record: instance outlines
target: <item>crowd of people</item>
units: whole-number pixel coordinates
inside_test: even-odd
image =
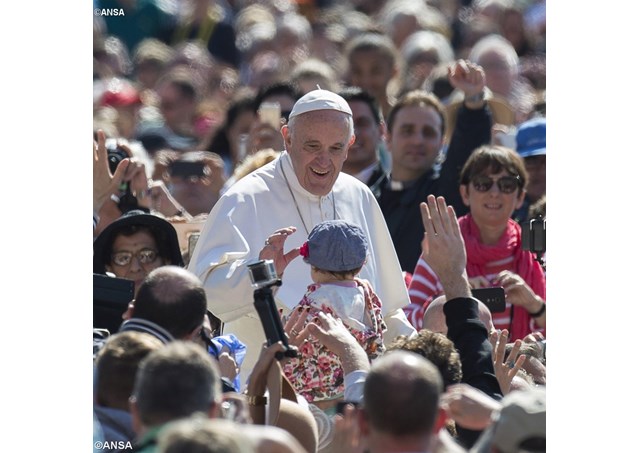
[[[96,0],[94,17],[93,274],[110,276],[94,304],[94,437],[103,451],[359,453],[370,452],[544,452],[546,447],[546,280],[544,227],[546,196],[545,1],[533,0],[415,1],[411,0],[324,2],[200,0],[128,2],[120,0]],[[497,288],[499,307],[476,290]],[[106,320],[95,309],[98,302],[113,315]]]

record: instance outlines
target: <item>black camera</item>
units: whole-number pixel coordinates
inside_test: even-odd
[[[110,146],[108,149],[108,157],[109,167],[112,174],[114,173],[119,163],[124,159],[129,157],[129,155],[125,149],[119,146]]]
[[[123,214],[132,210],[140,209],[137,199],[131,191],[129,182],[123,182],[119,188],[120,192],[118,196],[119,197],[118,208]],[[112,174],[115,173],[118,164],[124,159],[130,157],[126,150],[119,146],[117,146],[108,148],[108,157],[109,167]]]
[[[491,313],[500,313],[506,310],[506,301],[504,289],[503,287],[489,287],[487,288],[480,288],[472,289],[472,296],[485,304]]]
[[[93,284],[93,329],[106,329],[111,335],[117,332],[123,320],[122,315],[128,309],[128,305],[134,298],[135,283],[131,280],[122,278],[116,278],[94,273]]]
[[[279,286],[278,281],[279,280],[277,276],[273,260],[261,260],[255,263],[247,265],[252,283],[252,285],[255,289],[259,289],[276,285]]]
[[[283,283],[277,276],[274,264],[272,260],[260,260],[247,266],[254,289],[254,307],[258,313],[269,345],[276,343],[280,340],[286,349],[283,354],[281,351],[276,354],[276,358],[280,360],[284,357],[297,357],[298,353],[297,349],[289,345],[281,320],[277,311],[271,288],[273,286],[279,286]]]
[[[543,268],[546,268],[546,264],[543,256],[546,251],[546,219],[543,219],[542,215],[538,215],[537,217],[529,220],[528,231],[526,231],[528,240],[526,244],[527,249],[536,255],[536,260],[541,264]],[[525,245],[525,241],[523,241],[523,246]]]
[[[541,254],[546,252],[546,220],[541,217],[543,216],[539,216],[529,221],[529,248],[532,252]]]
[[[178,160],[171,163],[168,167],[168,172],[171,177],[186,179],[195,178],[201,178],[209,175],[210,171],[208,167],[205,166],[204,162],[200,161],[199,162],[183,161]]]

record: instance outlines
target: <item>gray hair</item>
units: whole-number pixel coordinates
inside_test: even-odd
[[[517,73],[519,58],[512,44],[505,38],[496,34],[491,34],[479,40],[471,49],[469,55],[469,60],[474,63],[479,64],[479,61],[484,54],[488,51],[494,51],[503,55],[506,59],[512,72]]]
[[[402,47],[401,52],[406,64],[410,64],[412,59],[422,52],[433,50],[437,53],[438,59],[438,63],[451,62],[454,60],[454,52],[448,40],[440,33],[428,30],[421,30],[412,34],[407,38]]]

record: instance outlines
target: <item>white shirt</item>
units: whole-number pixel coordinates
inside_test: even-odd
[[[220,198],[209,215],[195,249],[188,268],[204,282],[209,309],[225,323],[225,332],[234,334],[247,345],[247,353],[242,369],[243,376],[252,369],[265,336],[253,304],[253,288],[245,265],[256,261],[268,235],[283,227],[295,226],[298,230],[286,239],[284,252],[300,246],[307,240],[308,231],[322,221],[337,218],[355,223],[362,228],[369,241],[369,256],[359,276],[369,281],[382,302],[382,313],[388,328],[384,341],[389,343],[397,334],[411,335],[415,332],[401,309],[410,303],[401,270],[384,218],[373,195],[366,185],[346,174],[340,173],[331,192],[325,196],[317,196],[306,191],[299,183],[287,152],[283,152],[280,157],[238,181]],[[276,303],[287,312],[300,301],[310,283],[310,266],[297,257],[285,269],[282,285],[275,294]],[[299,214],[286,181],[287,179],[299,207]]]

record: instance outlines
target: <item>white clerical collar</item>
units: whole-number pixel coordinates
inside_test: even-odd
[[[404,189],[405,187],[404,183],[400,181],[394,180],[390,180],[390,186],[392,191],[400,191]]]
[[[419,178],[411,181],[400,181],[391,179],[390,182],[390,187],[392,191],[400,191],[411,187],[415,185]]]

